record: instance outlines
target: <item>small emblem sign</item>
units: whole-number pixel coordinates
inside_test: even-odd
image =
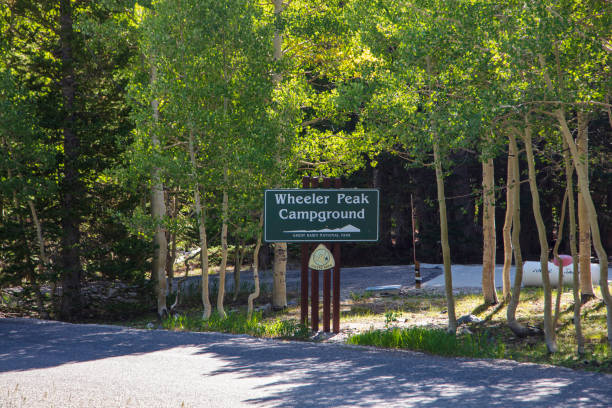
[[[335,263],[333,255],[324,244],[319,244],[316,248],[312,253],[310,257],[309,264],[309,268],[320,271],[325,270],[332,269],[335,265]]]

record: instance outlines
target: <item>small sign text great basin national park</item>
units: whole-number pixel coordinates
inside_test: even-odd
[[[265,191],[264,241],[269,242],[321,242],[338,241],[349,242],[368,241],[373,242],[379,240],[379,190],[375,189],[275,189]]]

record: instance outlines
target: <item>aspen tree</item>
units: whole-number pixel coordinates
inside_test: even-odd
[[[486,305],[487,304],[493,305],[498,303],[497,293],[495,286],[495,266],[496,244],[495,213],[495,197],[494,174],[494,163],[492,157],[482,161],[482,169],[483,179],[482,183],[483,189],[483,257],[482,282],[483,294]]]
[[[590,228],[588,214],[583,196],[580,192],[578,195],[578,219],[579,241],[579,271],[581,291],[581,300],[584,304],[589,300],[595,297],[591,276],[591,243]],[[588,170],[588,122],[586,113],[580,109],[577,114],[578,123],[576,145],[582,161]]]
[[[272,244],[274,249],[273,268],[272,306],[277,309],[282,309],[287,307],[286,281],[287,255],[287,243],[279,243]],[[282,26],[275,23],[273,43],[274,51],[273,57],[278,66],[283,56],[283,37]],[[273,0],[275,22],[281,22],[283,10],[290,4],[282,0]],[[278,88],[283,78],[283,73],[278,69],[272,74],[274,85]],[[284,143],[282,131],[278,135],[280,145]],[[277,154],[278,167],[281,168],[280,150]]]
[[[511,235],[513,252],[515,261],[515,278],[510,300],[507,309],[507,319],[508,327],[517,335],[522,337],[530,334],[530,330],[518,322],[516,318],[516,312],[519,303],[520,297],[523,273],[523,264],[522,253],[520,243],[520,231],[521,227],[520,216],[520,172],[518,152],[519,152],[516,136],[521,134],[517,129],[511,129],[509,133],[509,147],[508,160],[512,160],[512,187],[513,193],[511,197],[513,211],[512,222],[512,231]]]
[[[549,249],[546,235],[546,231],[540,208],[539,194],[537,184],[532,142],[532,129],[529,120],[529,114],[525,116],[525,126],[522,133],[522,136],[527,158],[529,182],[531,192],[533,213],[536,223],[540,247],[540,258],[541,272],[544,294],[544,331],[547,348],[549,353],[553,353],[557,352],[556,335],[553,324],[552,309],[552,300],[550,279],[548,267],[548,255]]]
[[[580,356],[584,354],[584,338],[582,334],[581,315],[581,303],[579,273],[578,268],[579,267],[578,252],[576,242],[576,221],[573,176],[573,169],[567,144],[563,138],[563,157],[566,180],[566,189],[568,196],[569,230],[570,251],[571,251],[573,271],[572,290],[574,303],[573,308],[574,315],[573,316],[577,347],[577,354]]]
[[[151,191],[151,212],[153,220],[155,224],[154,243],[154,250],[152,278],[155,283],[155,288],[157,303],[157,313],[160,318],[166,317],[167,313],[166,299],[167,291],[167,285],[165,269],[166,265],[167,249],[166,231],[163,222],[166,215],[166,210],[164,194],[164,187],[160,175],[160,168],[153,165],[151,177],[152,182]],[[151,134],[151,144],[154,150],[159,150],[161,146],[158,133],[159,129],[156,125],[159,121],[159,101],[154,97],[151,101],[151,106],[154,125]],[[157,77],[157,69],[154,60],[151,65],[150,81],[153,88],[156,85]]]
[[[513,145],[509,142],[508,147],[507,172],[506,189],[506,208],[503,229],[504,260],[502,273],[503,289],[503,298],[505,302],[509,302],[511,295],[510,271],[512,262],[512,244],[511,237],[513,221],[514,207],[516,204],[514,198],[514,190],[520,187],[517,185],[518,181],[514,179],[514,169],[515,161],[513,157],[516,153]]]

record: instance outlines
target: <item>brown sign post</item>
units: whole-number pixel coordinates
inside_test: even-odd
[[[333,329],[334,333],[340,332],[340,278],[341,260],[340,243],[326,243],[327,248],[333,253],[334,261],[333,269],[327,269],[323,270],[323,329],[326,333],[330,331],[330,314],[333,318]],[[319,327],[319,270],[309,269],[308,264],[310,253],[318,245],[314,244],[302,243],[301,248],[301,300],[300,304],[301,308],[301,323],[306,325],[308,317],[308,293],[309,281],[308,270],[312,271],[310,275],[311,302],[311,327],[313,331],[318,331]],[[302,179],[302,184],[303,188],[319,188],[319,179],[315,177],[309,177],[307,176]],[[332,178],[323,178],[323,188],[330,188],[332,183]],[[341,180],[337,177],[334,181],[334,188],[341,188]],[[333,288],[332,285],[332,270],[333,272]],[[333,314],[331,306],[333,302]]]
[[[308,292],[310,287],[311,329],[318,332],[319,326],[319,272],[323,271],[323,331],[330,332],[330,316],[333,322],[333,332],[338,333],[340,329],[340,281],[341,259],[340,242],[376,242],[379,238],[379,191],[375,189],[342,189],[340,178],[321,178],[305,176],[302,180],[302,189],[276,189],[266,190],[264,204],[264,241],[269,242],[292,242],[301,243],[301,273],[300,320],[305,326],[308,322]]]

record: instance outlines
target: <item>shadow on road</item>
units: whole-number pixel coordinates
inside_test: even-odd
[[[61,322],[19,318],[0,319],[0,372],[17,371],[51,367],[67,364],[127,355],[143,354],[189,344],[196,344],[165,331],[157,331],[137,330],[112,326],[72,324]]]
[[[280,389],[271,396],[251,399],[245,402],[279,407],[312,406],[427,406],[496,407],[519,406],[523,407],[562,406],[612,406],[612,377],[532,364],[521,365],[511,361],[444,358],[408,352],[386,351],[330,345],[300,344],[299,348],[307,357],[296,359],[294,345],[263,342],[249,343],[247,348],[242,341],[229,341],[223,344],[202,347],[201,353],[211,354],[226,361],[226,368],[207,374],[211,376],[229,373],[238,374],[244,378],[275,376],[283,372],[282,379],[268,385]]]
[[[213,333],[184,333],[156,330],[148,331],[96,325],[76,325],[27,319],[0,319],[0,373],[32,370],[114,357],[142,354],[182,347],[194,347],[193,358],[202,358],[202,362],[220,362],[213,368],[202,364],[200,379],[195,379],[194,384],[204,387],[211,377],[247,379],[256,380],[257,396],[243,400],[244,404],[280,407],[345,406],[416,406],[507,407],[577,406],[602,407],[612,406],[612,377],[560,368],[495,360],[473,360],[430,356],[418,353],[385,351],[328,344],[274,341]],[[174,373],[181,376],[180,370]]]

